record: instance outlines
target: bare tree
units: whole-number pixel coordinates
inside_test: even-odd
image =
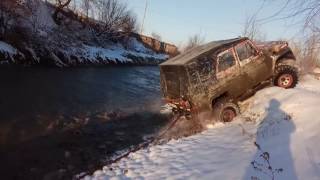
[[[303,26],[304,30],[310,30],[310,33],[313,37],[315,33],[320,35],[320,20],[319,22],[320,14],[320,1],[318,0],[286,0],[284,4],[280,9],[270,16],[266,18],[260,19],[259,20],[260,22],[265,23],[276,20],[287,19],[293,19],[297,17],[301,17],[299,19],[303,18]]]
[[[107,37],[112,38],[120,38],[127,35],[133,31],[135,31],[134,30],[136,26],[136,18],[132,13],[132,12],[128,10],[127,5],[116,0],[100,0],[98,1],[99,13],[99,19],[98,19],[102,25],[102,27],[97,35],[99,36],[104,35]]]
[[[205,38],[200,34],[196,34],[190,37],[189,38],[187,44],[184,49],[184,51],[191,49],[203,44],[205,40]]]
[[[318,0],[288,0],[289,4],[288,6],[292,9],[290,14],[285,18],[289,17],[289,18],[298,16],[303,18],[304,20],[303,28],[305,33],[306,33],[306,37],[303,44],[302,53],[302,57],[301,61],[303,61],[303,66],[305,70],[305,71],[309,71],[317,65],[320,66],[319,59],[320,61],[319,55],[320,57],[320,20],[319,22],[320,16],[320,1]]]
[[[91,7],[92,9],[92,3],[95,1],[93,0],[82,0],[82,8],[88,20],[89,16],[89,14]]]
[[[292,41],[290,42],[290,46],[295,55],[297,59],[298,64],[301,69],[302,72],[307,73],[314,69],[317,65],[318,62],[319,64],[320,49],[318,48],[317,47],[317,37],[316,37],[312,35],[306,39],[302,41],[303,40],[297,41]]]
[[[313,33],[320,33],[320,24],[319,20],[320,16],[320,1],[318,0],[288,0],[291,4],[292,8],[291,6],[292,11],[293,12],[289,13],[288,17],[303,16],[304,18],[304,27],[307,27],[311,29]],[[289,3],[288,7],[290,5]]]
[[[136,32],[137,28],[136,30],[137,24],[137,18],[131,11],[127,11],[125,16],[123,17],[121,25],[119,29],[124,33],[128,33],[127,34],[132,32]]]
[[[56,7],[54,12],[52,16],[53,18],[56,23],[56,24],[60,25],[61,23],[61,18],[60,20],[58,16],[61,11],[70,4],[72,0],[55,0],[56,4]]]
[[[301,67],[306,71],[316,65],[317,62],[319,67],[320,65],[319,59],[320,53],[320,4],[320,0],[286,0],[281,8],[273,14],[266,18],[258,20],[263,23],[267,23],[271,21],[287,19],[291,20],[295,23],[301,24],[302,26],[301,30],[304,37],[299,40],[303,43],[293,44],[297,47],[294,47],[295,53],[298,54],[298,58],[300,62]]]
[[[71,1],[73,2],[68,5],[70,6],[68,6],[71,11],[76,12],[78,10],[77,1]]]
[[[265,38],[260,29],[261,26],[260,25],[257,20],[257,14],[251,16],[247,16],[245,20],[244,27],[242,34],[242,36],[247,37],[253,40],[259,40],[261,41],[265,39]]]
[[[305,65],[306,70],[310,70],[312,69],[316,66],[317,62],[319,59],[320,52],[319,45],[319,35],[317,34],[313,34],[315,35],[311,35],[305,42],[304,46],[305,48],[303,52],[304,53],[303,56],[305,58],[305,62],[304,60],[306,67]]]

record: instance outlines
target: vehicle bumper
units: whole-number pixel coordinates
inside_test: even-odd
[[[183,115],[187,116],[186,115],[190,116],[191,114],[191,108],[185,107],[178,105],[178,103],[174,104],[175,103],[169,103],[165,104],[165,105],[161,107],[160,113],[163,114],[178,114]]]

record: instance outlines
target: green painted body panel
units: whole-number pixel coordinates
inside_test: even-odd
[[[182,96],[187,98],[192,104],[198,108],[203,109],[211,108],[213,100],[222,95],[228,96],[231,99],[236,100],[249,90],[254,88],[262,82],[272,78],[276,61],[276,59],[267,52],[254,46],[260,54],[253,58],[246,64],[241,64],[239,58],[236,58],[237,64],[225,72],[216,73],[217,55],[222,52],[233,48],[240,43],[247,42],[254,44],[247,38],[238,38],[234,39],[212,42],[189,51],[165,62],[160,64],[161,86],[164,97],[167,99],[179,101]]]

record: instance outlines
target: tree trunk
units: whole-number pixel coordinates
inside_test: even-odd
[[[61,22],[59,18],[58,19],[58,14],[62,11],[63,11],[64,8],[70,4],[72,0],[68,0],[64,3],[61,2],[61,0],[58,0],[59,4],[58,6],[57,4],[55,11],[52,16],[53,19],[57,25],[61,25]]]

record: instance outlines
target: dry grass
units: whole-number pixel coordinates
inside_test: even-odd
[[[302,41],[298,42],[290,42],[291,45],[290,45],[293,51],[297,58],[297,61],[302,73],[306,73],[311,72],[314,68],[319,67],[320,67],[320,49],[319,45],[318,37],[314,35],[311,35],[311,36]]]

